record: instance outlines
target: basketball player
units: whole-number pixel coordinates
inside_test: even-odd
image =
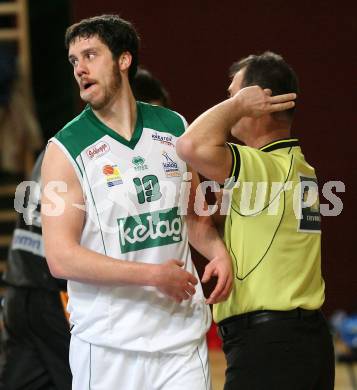
[[[130,85],[136,72],[138,48],[138,38],[132,24],[114,15],[105,15],[81,21],[67,29],[66,38],[69,58],[82,98],[88,105],[81,114],[68,124],[49,142],[42,168],[43,193],[42,214],[46,256],[52,275],[68,280],[69,305],[71,332],[70,359],[74,390],[87,388],[112,390],[120,388],[128,390],[155,389],[171,390],[189,388],[197,390],[211,389],[205,335],[210,325],[210,311],[207,304],[225,300],[229,293],[232,279],[230,257],[208,218],[200,218],[192,212],[192,200],[187,202],[187,188],[196,186],[197,178],[177,156],[175,146],[177,138],[184,132],[186,123],[182,116],[168,109],[135,101]],[[219,279],[209,299],[204,298],[190,254],[187,240],[210,261],[206,267],[203,282],[215,275]]]

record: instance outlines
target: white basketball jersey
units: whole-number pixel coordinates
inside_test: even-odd
[[[184,214],[187,207],[187,185],[184,181],[187,168],[185,163],[177,157],[175,147],[176,139],[184,132],[185,122],[181,115],[166,109],[137,102],[137,124],[131,140],[127,141],[99,120],[89,106],[50,140],[61,147],[76,171],[84,193],[86,212],[85,223],[81,238],[81,245],[91,250],[114,258],[138,262],[160,264],[169,259],[178,259],[184,261],[186,270],[197,276],[191,257]],[[68,281],[70,321],[73,325],[72,333],[83,340],[94,344],[129,350],[148,351],[164,351],[172,353],[184,353],[192,351],[210,326],[211,319],[210,310],[205,303],[201,285],[197,286],[195,295],[189,300],[178,304],[153,287],[126,285],[104,286]]]

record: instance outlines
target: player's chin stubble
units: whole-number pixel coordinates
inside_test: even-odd
[[[113,63],[112,73],[112,77],[110,85],[104,90],[104,94],[103,98],[96,102],[90,102],[88,98],[88,101],[87,101],[90,106],[95,110],[100,110],[104,108],[112,99],[120,88],[122,83],[122,78],[117,64]],[[82,100],[86,101],[85,99]]]

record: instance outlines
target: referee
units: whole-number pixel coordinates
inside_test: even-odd
[[[225,241],[231,255],[234,269],[234,286],[228,301],[214,305],[214,318],[218,324],[227,361],[225,390],[241,389],[258,390],[272,389],[277,390],[329,390],[334,388],[334,356],[332,340],[325,320],[320,311],[324,298],[324,282],[321,275],[321,237],[317,182],[314,168],[306,162],[297,138],[291,138],[291,128],[294,111],[294,103],[287,100],[295,98],[298,88],[297,76],[281,56],[270,51],[258,56],[252,55],[234,64],[231,69],[232,81],[229,88],[230,98],[212,108],[197,118],[177,143],[178,154],[204,176],[233,188],[230,210],[226,219]],[[244,146],[227,142],[231,135],[246,145]]]
[[[5,348],[5,363],[0,376],[0,390],[70,390],[72,378],[68,360],[70,335],[68,322],[66,318],[64,306],[66,302],[66,281],[53,278],[50,273],[43,253],[42,232],[40,214],[39,195],[26,191],[24,202],[26,209],[32,212],[20,215],[14,232],[11,246],[9,251],[7,269],[4,278],[7,285],[4,302],[4,321],[7,334]],[[35,164],[31,180],[40,183],[40,170],[43,157],[43,152]]]

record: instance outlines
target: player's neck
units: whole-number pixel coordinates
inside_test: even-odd
[[[124,82],[111,102],[103,108],[99,110],[93,110],[98,118],[104,123],[124,138],[130,140],[134,132],[137,118],[137,112],[136,103],[129,84]]]

